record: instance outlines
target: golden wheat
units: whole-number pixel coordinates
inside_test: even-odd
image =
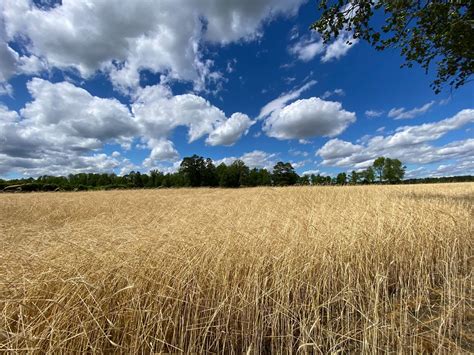
[[[473,272],[473,207],[474,183],[416,186],[297,187],[287,188],[145,190],[69,193],[0,194],[0,235],[1,251],[0,274],[0,351],[24,352],[193,352],[246,353],[427,352],[447,353],[474,351]]]

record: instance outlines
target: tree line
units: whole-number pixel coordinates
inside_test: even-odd
[[[158,188],[187,187],[217,187],[230,188],[264,186],[321,185],[333,185],[387,183],[393,184],[407,182],[413,183],[418,181],[431,182],[474,181],[472,176],[447,178],[413,179],[403,181],[406,168],[400,160],[383,157],[377,158],[371,166],[364,170],[358,171],[352,171],[349,175],[344,172],[339,173],[334,177],[317,174],[310,174],[298,175],[290,163],[281,161],[276,164],[271,171],[264,168],[250,168],[241,160],[236,160],[231,164],[227,165],[223,163],[216,166],[210,158],[194,155],[183,159],[177,172],[167,173],[152,169],[148,174],[143,174],[137,171],[132,171],[126,175],[87,173],[71,174],[67,176],[54,176],[46,175],[36,178],[4,180],[0,180],[0,191],[75,191],[101,189]]]

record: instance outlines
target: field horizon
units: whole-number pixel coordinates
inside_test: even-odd
[[[136,352],[297,353],[393,353],[453,353],[474,352],[473,249],[474,183],[412,185],[256,187],[235,189],[205,188],[156,189],[13,194],[0,194],[0,243],[2,250],[0,269],[0,352]]]

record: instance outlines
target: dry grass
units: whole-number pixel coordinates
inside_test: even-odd
[[[11,194],[0,195],[0,351],[75,352],[206,352],[247,353],[426,352],[450,353],[474,351],[473,272],[473,206],[474,184],[407,186],[261,188],[232,190],[212,189],[155,190],[107,192]]]

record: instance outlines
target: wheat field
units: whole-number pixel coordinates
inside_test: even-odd
[[[473,248],[474,183],[408,186],[370,186],[221,189],[186,189],[13,194],[0,194],[0,310],[0,352],[65,353],[95,352],[148,353],[152,352],[267,353],[465,353],[474,351]]]

